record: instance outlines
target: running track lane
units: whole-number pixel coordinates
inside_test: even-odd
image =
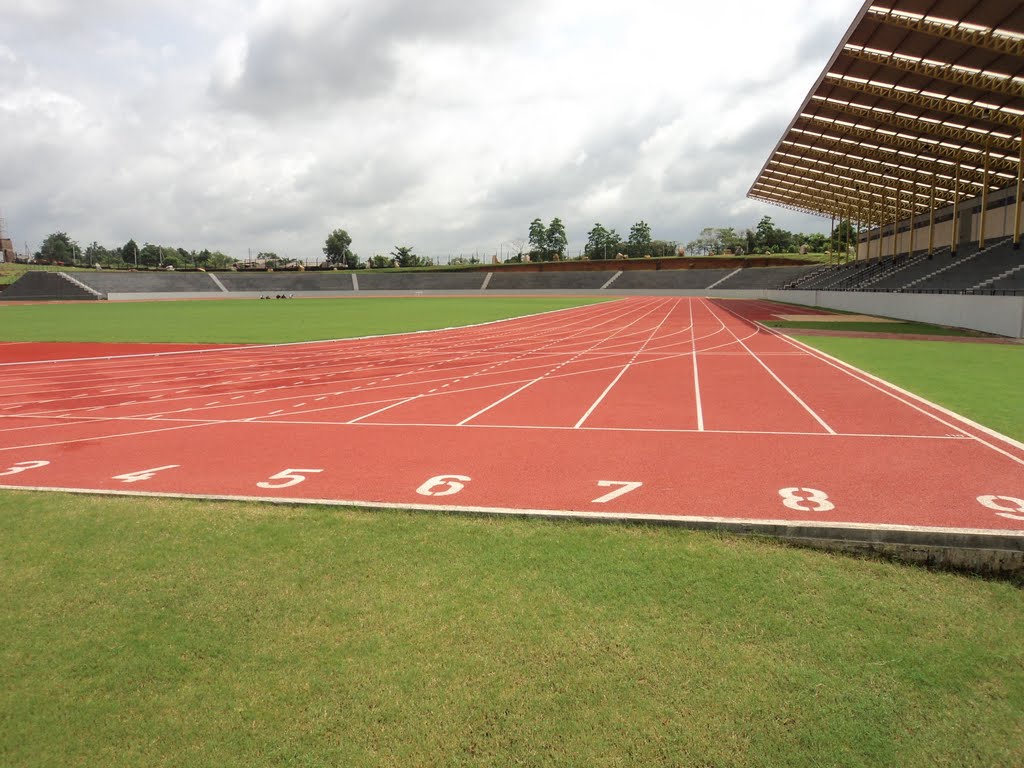
[[[716,520],[789,521],[999,531],[1024,535],[1024,448],[742,318],[725,304],[697,298],[654,297],[629,299],[469,328],[356,340],[0,366],[0,481],[3,487],[275,499],[474,510],[539,511]]]

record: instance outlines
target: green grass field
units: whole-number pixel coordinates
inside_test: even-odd
[[[1024,591],[1009,584],[681,529],[328,508],[0,491],[0,677],[0,766],[428,766],[443,765],[690,766],[1021,766],[1024,758]],[[251,324],[252,341],[338,337],[430,321],[444,327],[471,315],[469,302],[422,299],[243,301],[5,307],[0,337],[45,325],[55,340],[81,340],[83,328],[108,340],[240,341],[225,335],[231,324]],[[1024,439],[1024,347],[998,345],[812,337],[802,340],[1012,436]],[[486,299],[493,312],[535,312],[553,308],[550,301]],[[7,324],[8,310],[41,310]]]
[[[554,297],[550,298],[488,297],[402,297],[329,299],[152,301],[142,302],[95,302],[4,306],[1,336],[8,341],[239,343],[275,343],[342,338],[443,328],[491,321],[595,303],[607,299]]]
[[[513,765],[930,766],[1019,766],[1024,760],[1024,592],[1005,584],[675,529],[260,505],[6,492],[0,498],[0,609],[4,631],[0,748],[6,766],[356,766]]]

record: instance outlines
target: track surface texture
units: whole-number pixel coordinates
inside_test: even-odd
[[[342,341],[124,355],[118,350],[44,362],[2,357],[17,345],[0,347],[0,487],[262,499],[479,511],[668,520],[695,524],[837,526],[869,532],[892,530],[995,534],[1017,541],[1024,533],[1024,447],[751,321],[767,313],[799,311],[753,302],[646,296],[467,328]]]

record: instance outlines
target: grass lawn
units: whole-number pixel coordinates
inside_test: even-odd
[[[244,343],[267,343],[342,338],[459,326],[590,304],[608,299],[554,297],[550,298],[520,297],[402,297],[392,298],[297,299],[264,301],[257,299],[133,302],[93,302],[4,306],[1,310],[0,337],[6,341]]]
[[[951,328],[907,321],[875,322],[840,321],[791,321],[769,320],[760,322],[767,326],[777,328],[828,330],[833,331],[847,331],[945,336],[984,337],[989,334],[965,329]]]
[[[1024,346],[1008,345],[827,337],[797,337],[808,344],[1018,440],[1024,439]]]
[[[3,624],[0,754],[7,766],[721,765],[726,766],[1020,766],[1024,759],[1024,591],[1005,584],[677,529],[299,507],[1,492],[0,497],[0,614]]]

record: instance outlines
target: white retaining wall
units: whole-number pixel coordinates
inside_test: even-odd
[[[825,291],[764,291],[765,298],[781,301],[948,326],[971,329],[1016,338],[1024,338],[1024,296],[994,296],[943,294],[919,294]]]

